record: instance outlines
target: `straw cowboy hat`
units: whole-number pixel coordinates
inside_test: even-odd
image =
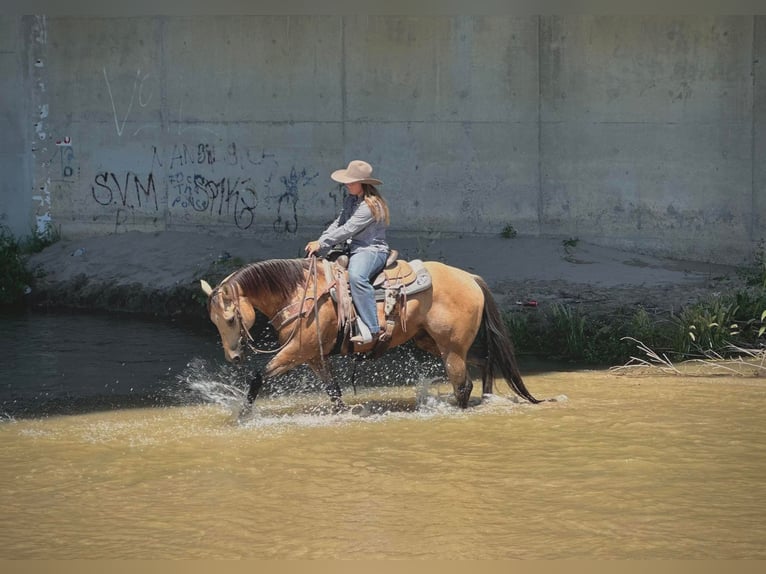
[[[371,177],[373,169],[369,163],[361,160],[353,160],[348,164],[348,168],[334,171],[330,177],[337,182],[345,184],[357,182],[365,183],[375,185],[382,185],[382,181]]]

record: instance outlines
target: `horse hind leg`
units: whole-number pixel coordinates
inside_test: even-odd
[[[473,384],[470,377],[466,376],[463,384],[454,389],[456,399],[459,407],[464,409],[467,408],[472,391],[473,388]]]
[[[320,378],[331,401],[333,412],[337,414],[348,409],[342,398],[342,391],[339,384],[332,375],[328,361],[315,360],[308,363],[313,372]]]
[[[481,376],[482,384],[482,395],[490,395],[494,393],[495,374],[495,370],[488,356],[488,350],[484,335],[480,332],[469,349],[466,360],[471,367],[478,370]]]
[[[473,387],[473,384],[468,375],[467,367],[465,359],[458,353],[454,352],[449,352],[444,359],[445,368],[448,379],[452,385],[454,394],[458,407],[463,408],[467,408]]]
[[[482,365],[481,369],[482,385],[482,395],[489,395],[493,394],[494,386],[494,375],[493,370],[489,368],[486,365]]]

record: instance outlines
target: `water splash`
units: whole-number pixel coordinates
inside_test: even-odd
[[[411,357],[403,356],[394,370],[379,364],[341,362],[334,371],[343,390],[344,401],[350,407],[349,411],[337,414],[332,411],[331,404],[320,383],[309,370],[297,370],[277,383],[265,385],[253,407],[252,415],[245,420],[236,420],[239,427],[279,434],[289,428],[334,426],[361,423],[373,423],[402,418],[419,419],[472,416],[514,410],[526,404],[514,395],[488,395],[472,397],[466,410],[457,407],[451,387],[437,370]],[[234,421],[245,401],[252,370],[227,364],[213,365],[195,357],[176,378],[177,393],[183,395],[182,403],[218,406],[230,413]]]
[[[242,372],[225,365],[211,369],[206,360],[196,358],[189,362],[184,370],[176,376],[176,380],[181,384],[180,392],[186,394],[186,400],[190,403],[204,403],[217,405],[230,410],[237,408],[244,402],[246,395],[246,383]]]

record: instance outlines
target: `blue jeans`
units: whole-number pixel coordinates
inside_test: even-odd
[[[348,272],[349,282],[352,299],[360,318],[368,327],[372,334],[378,333],[380,329],[378,321],[374,291],[371,282],[383,268],[388,255],[386,251],[358,251],[349,258]]]

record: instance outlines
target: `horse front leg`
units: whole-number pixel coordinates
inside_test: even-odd
[[[315,360],[308,363],[310,367],[323,383],[326,391],[332,403],[333,411],[336,414],[347,410],[348,408],[342,399],[342,392],[339,384],[332,375],[331,369],[327,360]]]
[[[242,420],[250,416],[252,412],[254,402],[263,384],[263,376],[261,372],[257,371],[250,381],[247,395],[239,415],[239,419]]]

